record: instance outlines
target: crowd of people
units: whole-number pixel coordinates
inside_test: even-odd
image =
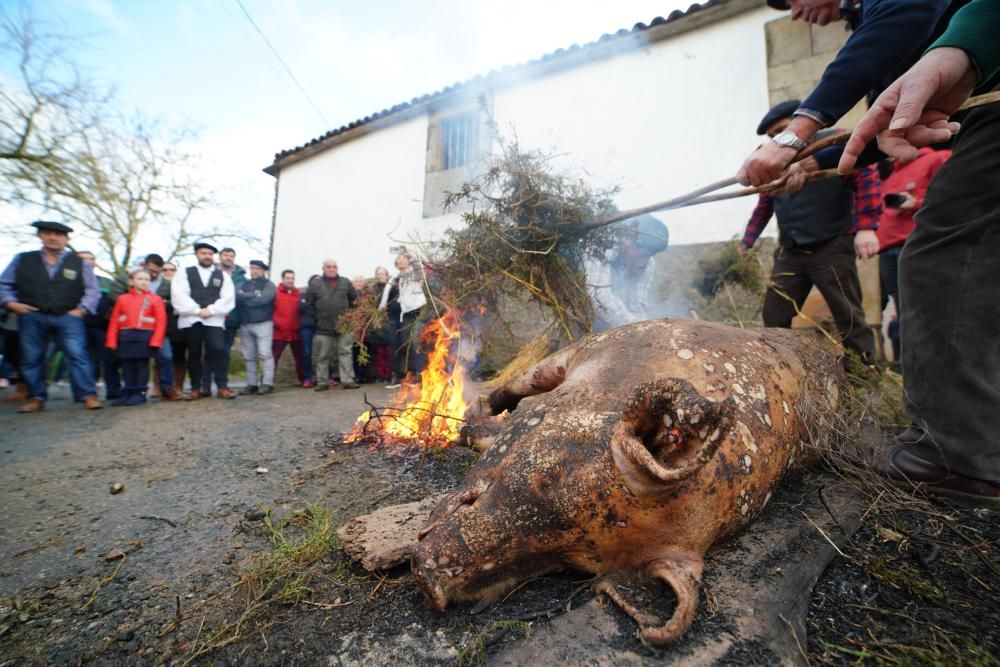
[[[261,260],[249,261],[249,274],[236,263],[236,251],[203,242],[194,244],[195,265],[182,269],[153,252],[121,276],[97,276],[94,253],[69,250],[71,228],[57,221],[32,222],[43,248],[17,254],[0,276],[0,302],[7,313],[3,319],[3,362],[0,377],[15,387],[6,400],[21,402],[20,413],[44,410],[54,352],[61,354],[67,366],[73,398],[89,410],[103,407],[97,386],[103,380],[106,399],[116,406],[142,405],[152,396],[164,401],[195,400],[213,395],[228,400],[240,395],[265,395],[274,392],[276,366],[285,349],[290,349],[299,386],[324,391],[335,385],[354,390],[363,382],[384,382],[389,389],[418,381],[423,361],[417,344],[418,316],[427,302],[421,262],[404,248],[396,257],[397,276],[391,278],[386,267],[377,267],[371,280],[357,275],[352,281],[340,275],[336,259],[323,260],[321,273],[310,277],[305,288],[297,288],[295,271],[284,270],[277,285],[268,278],[269,266]],[[384,314],[382,326],[366,327],[360,342],[341,320],[362,295],[370,295]],[[231,351],[238,335],[246,368],[246,385],[238,392],[230,387]],[[370,354],[359,356],[357,342],[364,343]]]

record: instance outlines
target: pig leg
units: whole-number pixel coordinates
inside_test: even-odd
[[[604,593],[641,626],[638,633],[642,640],[654,645],[661,645],[673,641],[683,635],[692,623],[696,612],[699,593],[699,584],[704,562],[699,558],[680,556],[663,558],[652,562],[647,568],[649,574],[666,582],[674,590],[677,601],[676,609],[670,619],[664,624],[659,618],[638,609],[626,600],[619,590],[611,581],[603,580],[594,588],[598,594]]]
[[[556,388],[565,380],[568,364],[577,351],[577,345],[572,345],[549,356],[510,380],[491,393],[488,400],[492,414],[497,415],[506,410],[514,410],[522,398],[547,392]]]

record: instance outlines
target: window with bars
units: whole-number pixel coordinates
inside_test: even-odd
[[[475,111],[445,118],[441,120],[441,145],[442,169],[447,170],[465,165],[475,160],[478,154],[479,138],[479,115]]]

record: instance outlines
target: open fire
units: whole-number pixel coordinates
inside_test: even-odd
[[[392,396],[392,406],[374,406],[359,417],[351,433],[345,438],[345,442],[369,441],[374,445],[415,445],[423,448],[448,446],[457,439],[468,406],[463,396],[466,374],[457,353],[461,334],[454,311],[449,311],[441,317],[432,321],[423,331],[420,342],[424,350],[433,347],[429,353],[426,368],[422,371],[419,383],[406,383]]]

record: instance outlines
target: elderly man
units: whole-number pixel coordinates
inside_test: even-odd
[[[868,260],[877,246],[876,230],[882,209],[878,174],[872,167],[837,179],[826,179],[809,183],[799,192],[788,194],[760,194],[740,246],[741,255],[753,246],[773,215],[777,216],[780,237],[762,313],[765,327],[789,327],[815,284],[832,312],[842,343],[857,354],[864,363],[873,363],[875,355],[875,337],[867,324],[862,304],[862,294],[855,256]],[[772,107],[760,122],[756,134],[773,137],[783,132],[792,121],[792,114],[802,104],[797,100],[789,100]]]
[[[906,405],[915,424],[898,437],[877,465],[883,474],[906,483],[918,483],[930,493],[949,497],[970,505],[1000,508],[1000,409],[1000,305],[995,288],[1000,282],[1000,105],[993,104],[974,109],[963,119],[952,157],[937,172],[916,215],[916,227],[905,243],[900,260],[901,330]],[[848,143],[839,167],[843,173],[851,169],[869,141],[878,134],[880,148],[896,159],[913,160],[918,146],[946,140],[959,126],[948,119],[972,92],[1000,91],[1000,47],[991,26],[1000,25],[1000,1],[974,0],[956,14],[949,27],[921,60],[878,97]]]
[[[217,249],[209,243],[201,242],[194,245],[197,264],[178,273],[171,283],[171,298],[173,306],[178,315],[178,328],[185,336],[188,348],[188,365],[191,381],[190,401],[211,395],[211,383],[214,376],[217,386],[217,398],[233,399],[237,395],[228,388],[228,374],[225,368],[225,317],[235,306],[234,288],[232,281],[228,275],[213,265]]]
[[[315,390],[322,391],[329,389],[330,368],[335,352],[339,362],[340,381],[345,389],[355,389],[360,387],[355,381],[353,366],[353,339],[350,331],[338,332],[338,319],[347,311],[357,298],[356,291],[348,279],[340,275],[336,260],[328,258],[322,262],[322,275],[310,280],[305,299],[305,306],[316,321],[316,334],[314,340],[314,371],[316,383]]]
[[[72,228],[58,222],[39,221],[32,223],[42,244],[42,250],[18,253],[0,276],[0,304],[9,311],[17,314],[21,353],[21,372],[28,386],[30,397],[20,410],[23,414],[41,411],[47,399],[46,370],[46,348],[53,339],[68,360],[74,396],[86,409],[99,409],[103,406],[97,397],[94,373],[87,350],[84,316],[97,312],[100,295],[92,264],[66,249]]]
[[[251,279],[241,284],[236,290],[236,300],[238,316],[241,323],[240,334],[242,351],[246,365],[247,387],[240,393],[253,394],[268,394],[274,391],[275,362],[272,351],[273,335],[273,321],[276,290],[275,286],[267,277],[268,266],[262,260],[251,260],[250,265]],[[258,379],[258,365],[260,365],[260,376]]]

